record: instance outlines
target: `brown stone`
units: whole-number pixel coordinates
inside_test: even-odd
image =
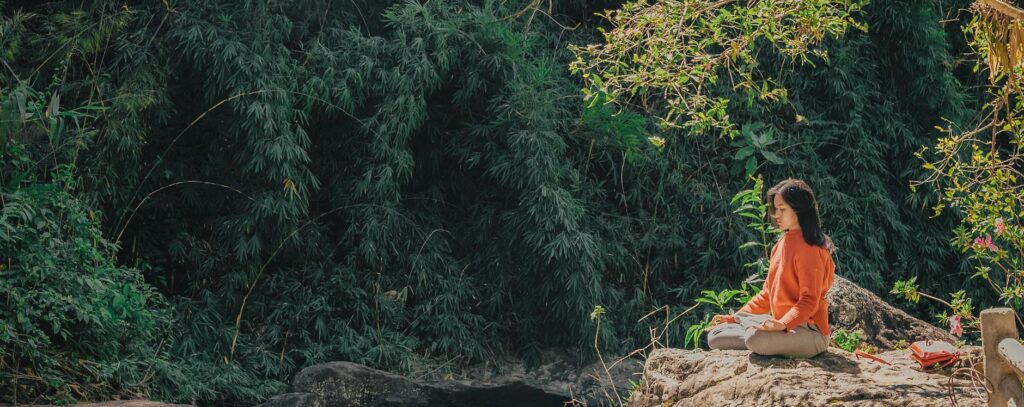
[[[854,331],[861,330],[864,334],[861,341],[882,349],[893,349],[898,341],[903,340],[907,343],[925,339],[940,340],[955,343],[956,338],[947,332],[912,316],[889,304],[873,293],[843,278],[837,276],[833,286],[825,298],[829,304],[829,321],[833,331],[844,328]]]
[[[659,349],[653,352],[647,361],[642,383],[630,398],[630,407],[743,406],[807,406],[830,405],[857,406],[929,406],[951,405],[949,387],[951,369],[931,373],[920,371],[910,358],[908,350],[894,350],[879,354],[890,366],[860,358],[840,349],[832,348],[826,353],[811,359],[794,359],[761,356],[745,351]],[[959,406],[985,406],[984,389],[972,388],[966,375],[958,374],[953,382]],[[981,348],[973,347],[965,350],[965,359],[980,360]]]

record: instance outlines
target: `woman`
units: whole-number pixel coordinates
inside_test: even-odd
[[[769,214],[774,225],[784,232],[771,250],[768,275],[762,290],[734,315],[715,315],[708,333],[709,346],[713,349],[747,349],[762,355],[779,355],[803,358],[809,358],[826,351],[831,333],[828,318],[828,305],[824,297],[833,284],[835,267],[831,254],[835,250],[831,239],[822,232],[817,202],[810,187],[802,180],[786,179],[768,190]]]

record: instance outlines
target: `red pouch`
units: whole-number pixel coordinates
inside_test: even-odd
[[[910,347],[911,353],[911,358],[918,362],[924,370],[928,370],[939,364],[938,368],[943,368],[959,360],[960,354],[959,350],[953,345],[947,342],[939,341],[926,340],[914,342]]]

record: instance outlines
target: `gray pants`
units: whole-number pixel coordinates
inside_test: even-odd
[[[791,332],[784,331],[770,332],[757,330],[753,327],[759,326],[765,321],[771,318],[770,314],[758,315],[741,312],[735,314],[736,323],[724,323],[714,327],[709,331],[707,339],[711,349],[734,350],[749,350],[760,355],[777,355],[801,358],[810,358],[827,350],[829,339],[818,331],[817,327],[807,323],[798,326]]]

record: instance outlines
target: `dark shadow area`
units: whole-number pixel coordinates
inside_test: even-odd
[[[856,362],[839,356],[829,352],[827,352],[810,359],[796,359],[778,356],[767,356],[751,353],[749,359],[752,364],[763,367],[771,367],[787,369],[806,368],[806,366],[800,366],[801,362],[806,362],[825,371],[846,373],[853,374],[860,374],[861,370]]]
[[[477,406],[516,407],[534,406],[541,407],[562,407],[569,400],[563,396],[548,393],[536,388],[528,386],[522,383],[514,383],[506,385],[480,387],[482,386],[451,385],[436,389],[437,393],[429,405],[445,407],[473,407]]]

